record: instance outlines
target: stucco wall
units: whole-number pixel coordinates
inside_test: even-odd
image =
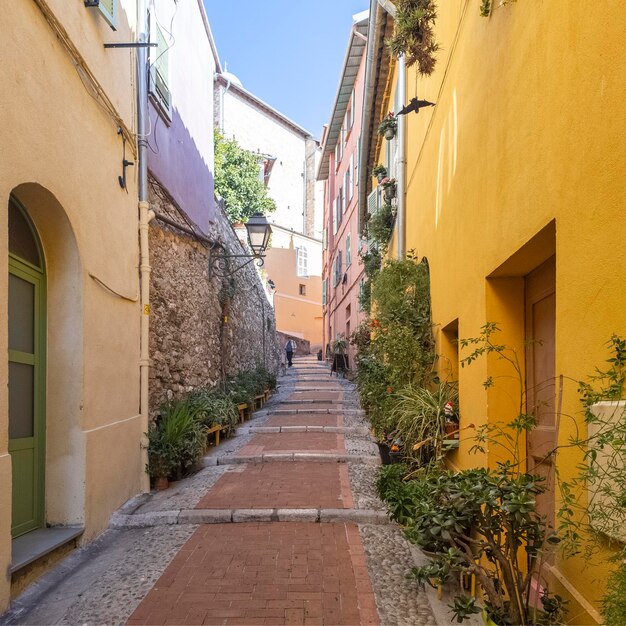
[[[266,277],[275,283],[274,302],[278,330],[309,340],[313,350],[322,345],[322,323],[321,252],[321,242],[281,229],[275,228],[272,235],[272,246],[267,252],[264,268]],[[306,247],[308,254],[308,276],[297,276],[297,247]],[[304,286],[305,294],[300,294],[300,285]]]
[[[354,121],[351,132],[347,135],[340,164],[335,163],[335,154],[329,155],[329,175],[324,184],[324,224],[327,234],[327,248],[324,252],[324,277],[326,281],[326,302],[323,321],[324,345],[335,340],[338,334],[350,335],[366,316],[366,312],[361,310],[358,301],[361,279],[364,278],[363,266],[359,256],[361,248],[358,213],[358,170],[355,166],[358,160],[357,150],[362,118],[363,86],[365,70],[365,53],[354,81],[355,101]],[[345,172],[352,166],[353,197],[344,210],[343,218],[335,234],[333,234],[333,216],[335,201],[340,189],[344,194]],[[340,250],[342,255],[342,272],[346,277],[346,281],[333,286],[333,262]],[[348,234],[350,238],[351,265],[346,267]],[[355,349],[349,345],[348,350],[350,362],[354,363]]]
[[[617,129],[626,128],[625,88],[626,60],[623,54],[625,14],[621,3],[513,3],[494,7],[490,19],[481,18],[475,6],[465,12],[465,3],[457,0],[440,5],[436,34],[441,47],[437,68],[431,79],[416,78],[412,69],[407,76],[407,100],[416,95],[437,103],[436,108],[407,116],[407,249],[414,248],[428,258],[431,270],[433,319],[437,327],[439,346],[444,342],[440,329],[458,318],[459,337],[475,336],[486,321],[498,321],[505,331],[504,341],[524,352],[521,278],[546,256],[556,252],[556,373],[581,380],[607,359],[606,342],[613,333],[625,334],[626,318],[623,286],[626,282],[626,251],[618,242],[626,240],[624,170],[626,166],[626,142]],[[606,553],[584,564],[579,559],[557,560],[554,569],[556,591],[565,580],[565,593],[579,605],[570,606],[573,623],[593,623],[606,574]],[[488,393],[480,386],[487,374],[503,374],[496,363],[480,362],[460,372],[461,415],[478,424],[485,419],[500,420],[512,415],[513,407],[496,388]],[[581,419],[576,384],[565,383],[562,414],[579,417],[561,420],[560,443],[567,443]],[[555,224],[554,237],[526,258],[527,265],[498,270],[551,222]],[[557,457],[562,479],[570,477],[579,459],[562,449]],[[480,460],[466,452],[471,444],[464,441],[452,461],[460,466],[474,465]]]
[[[150,171],[169,192],[179,206],[185,207],[188,215],[205,233],[215,213],[214,189],[213,112],[213,77],[216,65],[198,1],[176,3],[171,0],[155,0],[151,15],[151,20],[158,20],[169,47],[168,52],[170,72],[168,79],[171,96],[171,112],[169,116],[158,110],[152,95],[150,99],[150,134],[148,141],[151,148],[148,157]],[[151,61],[157,50],[151,49]],[[171,26],[172,37],[167,32]]]
[[[150,375],[150,404],[153,416],[161,403],[197,387],[218,385],[222,379],[222,373],[229,375],[264,364],[272,371],[277,372],[279,355],[274,314],[266,296],[257,271],[252,264],[234,274],[235,294],[225,312],[219,300],[220,288],[228,281],[215,276],[209,280],[207,247],[190,236],[154,219],[150,227],[150,246],[152,267],[150,349],[152,364]],[[241,244],[220,208],[208,232],[209,239],[222,241],[232,251],[242,253]],[[151,184],[151,202],[155,210],[185,225],[185,221],[167,193],[153,180]],[[228,317],[223,325],[223,313]]]
[[[269,216],[270,221],[299,232],[304,232],[304,207],[305,195],[304,178],[306,155],[306,145],[305,136],[288,127],[272,116],[231,89],[227,90],[220,86],[223,94],[222,127],[226,137],[234,137],[241,146],[251,151],[276,157],[268,185],[268,195],[276,201],[277,210]],[[308,212],[313,213],[315,207],[310,207]]]
[[[73,61],[34,2],[15,2],[4,7],[0,28],[0,79],[5,87],[0,111],[0,131],[7,156],[0,167],[0,320],[0,353],[7,355],[7,205],[12,191],[23,204],[40,236],[45,258],[48,284],[47,415],[45,498],[47,524],[85,524],[84,541],[105,529],[108,517],[130,495],[141,491],[145,474],[137,461],[142,427],[139,416],[139,344],[138,263],[136,191],[133,169],[128,170],[128,194],[120,188],[122,145],[115,121],[101,108],[77,72]],[[121,4],[117,31],[113,31],[96,12],[79,3],[50,0],[49,5],[131,131],[133,127],[134,97],[132,51],[103,49],[103,42],[131,42],[136,3],[124,0]],[[3,486],[0,510],[0,611],[8,600],[8,569],[11,559],[11,467],[7,449],[7,364],[4,358],[0,362],[0,482]],[[124,446],[107,445],[113,434],[126,442]],[[134,160],[128,144],[125,157]]]

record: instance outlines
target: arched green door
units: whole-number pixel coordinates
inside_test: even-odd
[[[9,450],[12,461],[12,535],[16,537],[43,526],[44,522],[45,417],[45,352],[46,304],[45,271],[42,253],[36,233],[25,212],[15,199],[11,198],[9,204],[8,358],[9,364],[8,388],[9,394]]]

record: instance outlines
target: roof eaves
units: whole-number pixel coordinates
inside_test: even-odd
[[[335,100],[328,125],[328,129],[322,149],[322,154],[316,178],[323,181],[328,177],[329,169],[329,156],[334,151],[339,135],[343,120],[365,49],[366,43],[355,31],[365,37],[367,33],[369,20],[368,16],[369,12],[365,11],[356,15],[353,24],[348,44]]]
[[[273,116],[278,118],[286,125],[304,137],[317,140],[314,135],[304,128],[264,101],[259,98],[245,88],[228,81],[221,74],[216,77],[218,81],[225,85],[229,83],[229,91],[234,91],[244,97],[251,101],[262,109],[269,113]]]

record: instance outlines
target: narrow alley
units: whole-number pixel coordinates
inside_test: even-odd
[[[388,519],[373,484],[380,459],[361,410],[352,383],[329,375],[328,367],[309,357],[302,357],[280,379],[277,392],[264,407],[238,428],[236,434],[203,458],[204,469],[164,491],[136,496],[114,515],[109,530],[93,543],[73,554],[34,583],[14,604],[4,623],[15,624],[277,624],[436,624],[428,594],[405,576],[419,558],[399,531]]]

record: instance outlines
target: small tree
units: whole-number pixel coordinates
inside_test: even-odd
[[[226,139],[216,128],[214,132],[215,148],[215,192],[224,199],[226,213],[232,222],[245,221],[254,213],[259,212],[265,214],[276,210],[276,202],[267,195],[267,190],[259,175],[260,171],[259,155],[244,149],[233,139]]]

